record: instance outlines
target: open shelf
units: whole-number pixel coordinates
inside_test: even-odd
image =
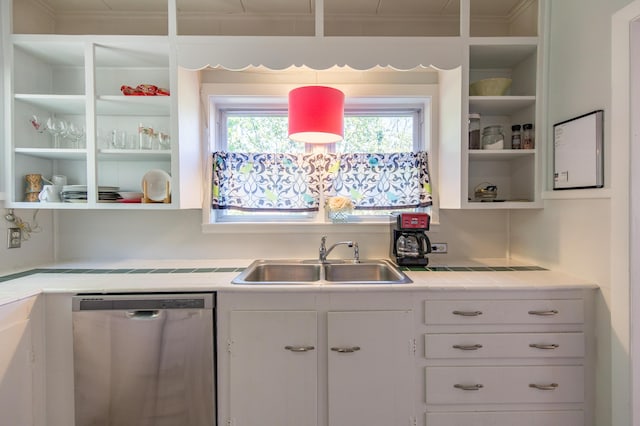
[[[66,149],[44,148],[15,148],[15,153],[42,159],[55,160],[85,160],[87,156],[87,153],[86,149]]]

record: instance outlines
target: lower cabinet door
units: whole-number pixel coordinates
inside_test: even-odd
[[[317,421],[317,313],[313,311],[232,311],[230,317],[230,413],[231,421],[234,426],[315,426]]]
[[[582,366],[511,366],[507,367],[426,367],[426,404],[491,404],[514,403],[582,403],[584,399],[584,372]]]
[[[535,412],[525,411],[520,411],[516,412],[480,412],[458,413],[427,413],[427,426],[515,426],[584,426],[584,416],[582,411]]]
[[[31,360],[31,328],[29,320],[24,320],[4,327],[0,324],[0,424],[20,426],[33,425],[33,376]]]
[[[329,426],[396,426],[413,424],[415,392],[415,365],[412,339],[413,319],[412,311],[359,311],[357,312],[328,312],[328,398]]]

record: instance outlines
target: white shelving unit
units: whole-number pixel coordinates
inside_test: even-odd
[[[14,16],[13,34],[2,34],[8,73],[5,77],[6,109],[6,204],[14,207],[23,206],[23,176],[28,173],[65,174],[71,184],[88,185],[88,203],[80,208],[201,208],[209,152],[203,140],[206,113],[201,103],[198,70],[211,65],[240,70],[252,65],[284,70],[293,64],[325,69],[341,64],[364,70],[380,65],[403,69],[432,65],[441,70],[439,83],[448,96],[440,96],[441,124],[438,151],[440,175],[438,184],[441,208],[472,209],[539,208],[541,203],[539,183],[541,132],[536,132],[536,149],[525,152],[484,153],[467,150],[467,113],[481,113],[481,125],[502,124],[508,143],[512,124],[539,123],[541,100],[542,38],[538,33],[547,0],[522,1],[516,10],[499,12],[494,4],[489,18],[485,2],[462,0],[447,3],[446,20],[422,1],[408,2],[415,15],[400,25],[397,17],[372,18],[366,14],[367,6],[353,1],[329,6],[324,15],[313,18],[314,11],[288,10],[286,4],[276,4],[267,19],[240,9],[222,11],[180,0],[155,3],[137,11],[128,6],[108,12],[89,12],[59,21],[47,10],[25,9],[15,0],[0,0],[3,17]],[[97,186],[119,186],[123,190],[140,190],[141,177],[150,169],[161,169],[172,174],[172,202],[168,205],[107,205],[98,201]],[[41,121],[53,115],[86,128],[86,145],[81,149],[53,148],[51,134],[35,132],[28,120],[35,114]],[[119,150],[109,145],[109,133],[115,128],[135,136],[140,125],[169,133],[172,143],[170,150],[144,152],[138,149]],[[467,96],[469,83],[482,78],[504,76],[514,79],[510,94],[496,97]],[[122,96],[121,85],[134,86],[145,83],[169,89],[172,96]],[[473,202],[473,188],[482,181],[498,185],[499,203]],[[36,34],[32,22],[50,22],[50,34]],[[374,56],[369,53],[373,39],[379,47]],[[123,12],[136,19],[121,20]],[[352,16],[349,20],[342,16],[347,9]],[[436,26],[428,26],[436,17],[440,20]]]
[[[33,207],[33,203],[24,202],[24,175],[37,172],[47,179],[56,174],[66,175],[70,185],[87,185],[87,203],[50,203],[37,205],[46,208],[120,208],[129,209],[199,207],[199,200],[180,200],[180,179],[177,159],[181,153],[178,146],[177,101],[175,96],[124,96],[120,88],[124,85],[135,87],[140,84],[152,84],[170,91],[177,86],[177,72],[167,36],[102,36],[43,34],[3,34],[10,70],[6,79],[11,99],[7,104],[8,118],[5,131],[7,147],[6,203],[12,207]],[[143,174],[152,169],[162,169],[172,175],[172,202],[168,204],[123,204],[107,203],[99,198],[97,186],[116,186],[125,191],[141,191]],[[65,121],[86,130],[79,147],[74,147],[69,137],[61,137],[61,146],[54,146],[52,133],[44,129],[48,118]],[[141,125],[169,135],[172,143],[170,149],[139,149],[138,130]],[[127,149],[115,149],[111,144],[111,132],[115,129],[127,132]],[[10,10],[5,1],[2,13]]]
[[[538,80],[540,37],[526,36],[498,35],[487,37],[475,37],[472,28],[469,44],[468,79],[465,83],[462,97],[468,99],[467,112],[480,114],[481,129],[491,125],[500,125],[503,129],[505,140],[505,149],[497,151],[468,150],[468,139],[466,129],[463,133],[462,164],[467,176],[461,183],[462,189],[462,197],[460,207],[478,209],[513,209],[542,207],[538,185],[539,156],[538,149],[518,150],[511,149],[512,126],[530,123],[536,128],[537,106],[539,90]],[[505,96],[468,96],[468,85],[478,80],[493,77],[505,77],[513,79],[511,87]],[[499,191],[495,202],[481,201],[475,198],[475,188],[479,185],[488,183],[496,185]],[[538,17],[541,11],[532,2],[530,16],[535,18],[535,24],[528,24],[527,28],[537,28]]]

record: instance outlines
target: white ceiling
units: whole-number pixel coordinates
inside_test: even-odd
[[[432,16],[445,15],[457,15],[459,11],[459,0],[324,0],[325,12],[329,14],[351,14],[371,16],[426,15]],[[179,12],[201,12],[240,15],[244,14],[253,15],[308,14],[313,14],[314,0],[176,0]],[[37,0],[55,13],[82,12],[107,12],[111,11],[132,12],[166,12],[166,2],[157,0]],[[522,3],[530,0],[473,0],[471,3],[473,16],[507,16]]]

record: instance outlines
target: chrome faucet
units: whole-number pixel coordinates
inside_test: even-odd
[[[358,244],[351,241],[344,241],[338,242],[332,245],[327,249],[326,246],[326,236],[322,236],[321,241],[319,252],[319,261],[322,263],[327,263],[327,257],[332,250],[339,245],[346,245],[349,247],[354,247],[354,253],[356,261],[359,261],[359,251]]]

